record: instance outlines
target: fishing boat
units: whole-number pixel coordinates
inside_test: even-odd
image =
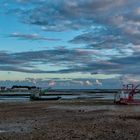
[[[134,99],[134,95],[137,94],[138,90],[138,88],[140,85],[140,84],[135,86],[133,85],[135,84],[126,84],[128,85],[123,85],[123,89],[116,94],[115,93],[114,100],[115,105],[116,104],[131,105],[140,105],[140,100],[138,99]]]

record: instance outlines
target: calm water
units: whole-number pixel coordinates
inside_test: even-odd
[[[96,99],[105,100],[113,100],[114,98],[114,94],[112,93],[86,93],[83,92],[79,93],[75,93],[77,94],[73,93],[72,95],[59,95],[61,94],[60,92],[58,96],[62,97],[61,98],[61,100],[65,100],[78,99],[87,99],[98,100]],[[29,95],[31,94],[30,93],[26,93],[25,92],[26,96],[25,97],[23,92],[22,95],[23,96],[12,96],[14,97],[10,96],[0,96],[0,102],[10,102],[8,101],[13,102],[15,102],[20,101],[18,102],[23,101],[30,101],[29,97],[30,97]],[[136,94],[135,97],[136,99],[140,99],[140,94]],[[52,96],[47,96],[50,97],[55,97],[53,96],[57,97],[56,96],[55,94],[54,96],[52,92]],[[15,93],[20,95],[20,93],[19,92]],[[8,94],[12,94],[14,93],[10,93]],[[27,97],[27,94],[30,94],[28,95]]]

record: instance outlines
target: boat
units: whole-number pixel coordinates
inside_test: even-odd
[[[140,84],[139,84],[135,86],[132,84],[126,84],[128,85],[123,85],[123,89],[116,94],[115,94],[114,98],[114,102],[115,104],[130,105],[140,105],[140,100],[138,99],[134,99],[134,95],[137,94],[138,88],[140,85]]]
[[[33,101],[41,101],[54,100],[58,100],[62,97],[58,96],[56,97],[45,97],[33,98],[30,97],[30,100]]]
[[[41,96],[41,91],[40,90],[36,90],[32,92],[30,96],[30,100],[33,101],[41,101],[54,100],[58,100],[62,97],[58,96],[52,96],[52,97],[45,95],[47,96]]]

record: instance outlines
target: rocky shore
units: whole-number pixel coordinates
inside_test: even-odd
[[[0,103],[0,140],[60,140],[140,140],[140,115],[139,106],[134,107],[130,106],[120,106],[114,107],[116,106],[110,104],[106,104],[89,101],[83,101],[79,100],[75,101],[64,101],[34,102]]]

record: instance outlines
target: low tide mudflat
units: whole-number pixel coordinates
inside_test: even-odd
[[[66,101],[60,100],[61,101],[29,102],[11,102],[5,103],[7,102],[0,103],[0,139],[3,140],[34,140],[140,140],[140,106],[123,106],[113,105],[112,101],[107,101],[85,100],[74,100]]]

